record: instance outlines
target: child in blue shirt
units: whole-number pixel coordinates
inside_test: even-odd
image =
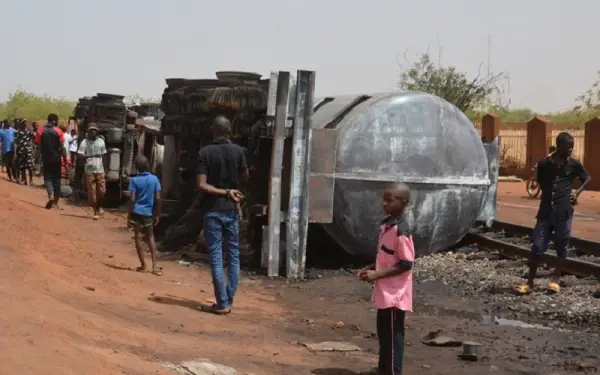
[[[160,194],[161,190],[161,186],[158,178],[150,172],[151,168],[148,159],[144,156],[138,156],[135,161],[136,168],[139,174],[131,179],[129,185],[129,190],[131,194],[128,222],[133,225],[135,233],[135,245],[141,266],[136,269],[139,272],[146,272],[146,265],[142,248],[142,234],[148,239],[152,263],[152,273],[158,276],[162,276],[162,271],[156,265],[156,245],[154,236],[153,227],[158,224],[160,213],[161,199]]]

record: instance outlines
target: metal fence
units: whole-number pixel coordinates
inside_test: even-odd
[[[501,163],[508,167],[515,167],[520,168],[525,167],[526,163],[527,149],[527,130],[525,129],[502,129],[500,132],[501,142],[500,151]],[[585,133],[585,129],[554,129],[549,139],[549,144],[554,145],[556,137],[561,131],[566,131],[574,137],[574,146],[573,157],[583,162],[584,155]],[[481,127],[475,127],[481,134]]]

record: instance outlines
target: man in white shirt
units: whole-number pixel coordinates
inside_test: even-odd
[[[97,136],[99,128],[92,122],[88,128],[87,138],[83,140],[79,146],[78,153],[78,157],[85,159],[85,164],[84,169],[86,176],[88,195],[88,201],[94,212],[93,220],[98,220],[103,213],[100,203],[104,197],[106,189],[103,159],[107,152],[105,144],[103,139]]]
[[[72,129],[69,135],[69,152],[74,156],[77,152],[78,146],[78,137],[75,129]]]

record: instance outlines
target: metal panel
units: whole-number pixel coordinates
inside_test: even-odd
[[[278,72],[271,72],[269,82],[268,94],[267,111],[266,116],[274,118],[276,114],[277,97],[278,77]]]
[[[288,210],[288,220],[286,230],[287,278],[303,278],[306,258],[306,247],[308,230],[309,196],[309,178],[311,159],[311,148],[312,142],[311,119],[313,112],[315,77],[315,72],[298,70],[295,99],[295,109],[293,127],[293,141],[292,148],[290,192]]]
[[[309,187],[309,218],[310,222],[321,223],[331,223],[333,219],[333,214],[334,180],[337,150],[338,134],[338,130],[312,128],[312,138]]]
[[[342,112],[349,106],[357,100],[362,95],[349,95],[343,96],[335,97],[331,100],[320,107],[318,111],[315,112],[312,121],[312,127],[318,129],[322,128],[332,121]],[[332,99],[330,98],[325,98],[318,101],[318,103],[322,102],[323,100]]]
[[[271,277],[279,276],[279,254],[281,218],[281,187],[282,175],[283,149],[285,137],[285,126],[287,118],[287,104],[290,81],[290,76],[289,72],[279,71],[277,82],[275,125],[274,124],[273,143],[269,190],[269,199],[268,232],[269,236],[268,253],[268,265],[267,274]]]
[[[333,201],[335,182],[334,176],[316,175],[311,174],[309,181],[309,194],[310,198],[309,203],[309,221],[315,223],[331,223],[333,220]]]
[[[477,221],[485,222],[487,227],[491,227],[496,218],[497,210],[497,193],[499,172],[500,148],[499,149],[500,141],[500,137],[496,137],[492,143],[484,143],[484,147],[488,161],[488,165],[490,185],[488,190],[482,210]]]

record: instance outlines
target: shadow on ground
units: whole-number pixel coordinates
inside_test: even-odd
[[[197,301],[191,300],[184,298],[170,295],[158,296],[153,295],[149,297],[148,296],[148,300],[156,303],[174,306],[179,306],[188,308],[194,310],[194,311],[210,313],[211,311],[212,303],[201,303]]]
[[[311,372],[312,374],[317,375],[359,375],[364,374],[366,373],[361,373],[345,369],[339,368],[319,368],[321,369],[316,369]]]

